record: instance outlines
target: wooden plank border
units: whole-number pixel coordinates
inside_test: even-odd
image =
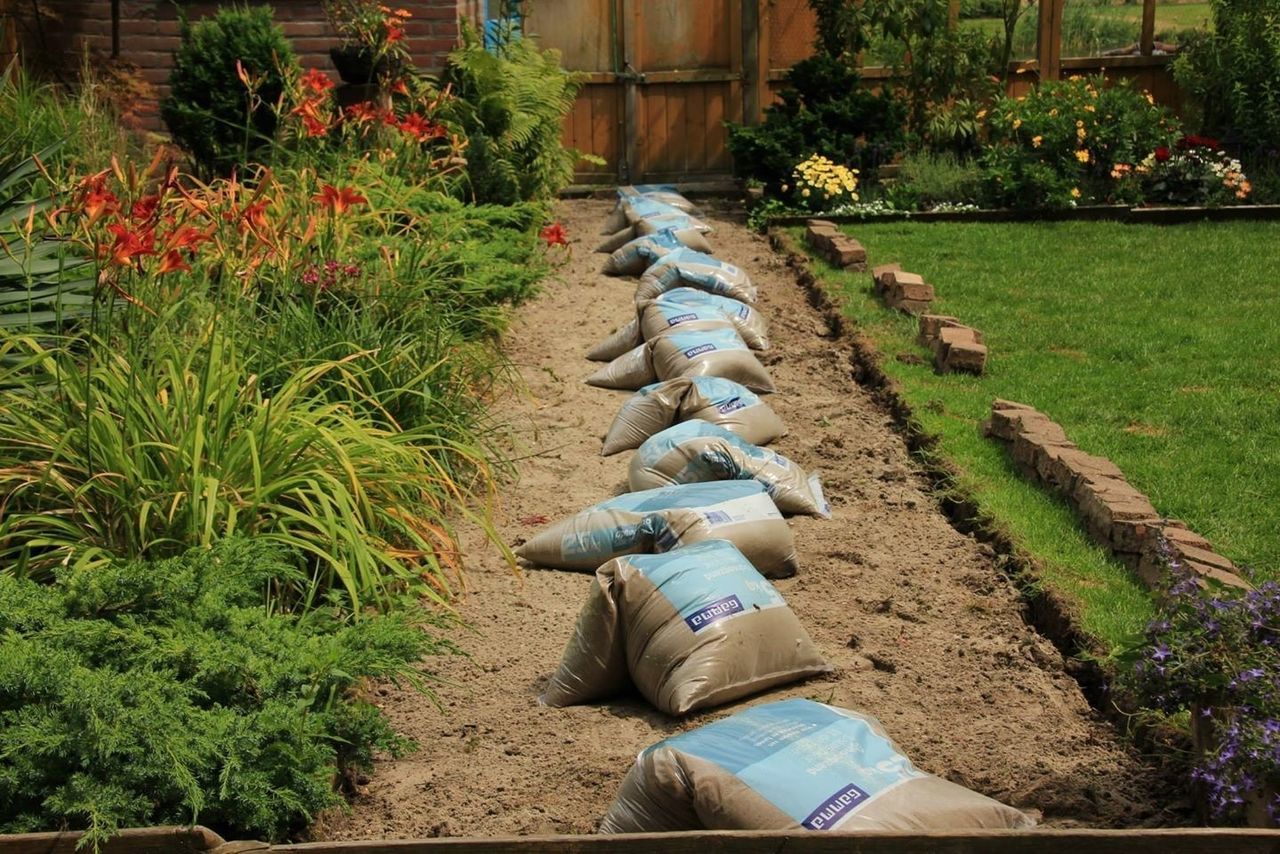
[[[1241,829],[1040,830],[937,832],[871,832],[859,834],[829,834],[795,831],[719,831],[645,834],[339,841],[276,845],[254,842],[225,842],[216,834],[199,826],[192,828],[163,827],[125,830],[102,847],[103,854],[149,854],[153,852],[207,852],[213,854],[434,854],[447,851],[468,854],[674,854],[866,854],[1122,854],[1280,854],[1280,831]],[[81,835],[75,832],[0,836],[0,854],[71,854]]]

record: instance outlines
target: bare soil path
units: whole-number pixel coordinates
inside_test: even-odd
[[[458,637],[469,656],[426,663],[452,683],[441,688],[442,711],[414,693],[385,688],[384,705],[397,729],[418,741],[422,749],[399,761],[383,760],[350,814],[326,816],[314,829],[315,837],[337,839],[592,832],[637,752],[656,740],[766,699],[805,696],[875,714],[919,767],[1022,808],[1038,810],[1049,825],[1113,827],[1183,824],[1183,800],[1089,706],[1052,645],[1025,625],[1020,597],[997,570],[991,550],[951,528],[888,417],[850,377],[847,343],[834,339],[778,257],[729,210],[712,210],[716,255],[747,269],[761,290],[761,312],[770,320],[774,349],[764,356],[780,391],[769,400],[792,431],[776,448],[810,470],[821,470],[834,519],[793,518],[802,571],[777,585],[837,671],[833,676],[781,689],[677,722],[653,711],[640,699],[564,709],[539,708],[535,696],[558,662],[591,579],[586,573],[532,570],[514,577],[492,546],[470,542],[468,593],[459,610],[476,631]],[[627,319],[634,282],[598,274],[603,257],[590,253],[611,203],[579,200],[562,203],[559,214],[573,241],[573,258],[537,299],[519,310],[505,343],[528,388],[500,404],[529,454],[502,498],[501,531],[512,544],[553,520],[624,490],[629,453],[600,458],[600,441],[626,394],[591,388],[581,382],[594,368],[582,354]]]

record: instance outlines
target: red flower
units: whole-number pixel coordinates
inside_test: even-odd
[[[135,259],[148,255],[154,255],[154,232],[150,230],[138,232],[132,231],[125,225],[118,223],[107,225],[107,230],[116,236],[114,243],[105,253],[110,264],[120,266],[130,266]]]
[[[384,22],[386,31],[386,40],[387,44],[394,44],[403,40],[406,34],[401,20],[390,18]]]
[[[1176,147],[1183,150],[1199,147],[1207,148],[1217,150],[1220,146],[1220,141],[1214,138],[1196,135],[1185,135],[1176,142]]]
[[[378,120],[382,115],[381,111],[370,102],[360,102],[346,108],[345,115],[348,120],[352,120],[362,124]]]
[[[303,87],[316,94],[321,94],[334,87],[334,82],[325,74],[316,68],[310,68],[300,77],[300,81]]]
[[[301,117],[304,129],[308,137],[318,137],[325,136],[328,131],[328,125],[322,121],[311,115],[305,114]]]
[[[1154,154],[1155,161],[1162,163],[1168,161],[1171,156],[1170,150],[1164,146],[1160,146],[1155,149]]]
[[[184,260],[180,251],[176,249],[171,249],[164,254],[160,264],[156,269],[157,275],[164,275],[171,272],[190,271],[191,269],[190,265]]]
[[[543,227],[540,232],[540,237],[546,243],[548,247],[557,246],[568,246],[567,234],[563,226],[559,222]]]
[[[240,229],[242,233],[247,229],[258,231],[265,230],[268,226],[266,215],[267,201],[259,201],[246,206],[240,215],[241,220]]]
[[[170,234],[165,243],[165,249],[170,252],[182,249],[193,249],[200,244],[208,241],[212,238],[207,234],[189,225],[183,225]]]
[[[414,137],[417,141],[422,142],[445,136],[446,132],[444,128],[415,112],[408,115],[398,123],[399,129],[405,133]]]
[[[145,196],[137,200],[132,207],[131,212],[132,219],[136,222],[142,222],[151,219],[154,215],[158,207],[160,200],[160,196],[156,194]]]
[[[83,208],[85,214],[88,218],[88,224],[92,225],[104,215],[113,214],[119,211],[119,202],[116,196],[108,190],[97,188],[89,190],[84,199]]]
[[[313,196],[313,200],[322,204],[329,208],[330,212],[334,215],[345,213],[352,206],[367,203],[367,199],[359,194],[353,187],[336,188],[328,184],[323,184],[320,193]]]
[[[391,85],[390,90],[392,94],[396,94],[406,96],[410,94],[404,79],[398,79]]]
[[[292,114],[300,116],[306,133],[308,137],[316,137],[326,135],[329,129],[328,124],[321,112],[324,99],[321,95],[320,97],[306,99],[292,111]]]

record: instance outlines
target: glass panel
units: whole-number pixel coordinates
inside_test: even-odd
[[[1006,45],[1006,25],[1011,24],[1013,28],[1008,44],[1010,61],[1033,59],[1036,54],[1036,38],[1039,12],[1037,0],[961,0],[959,27],[963,29],[976,31],[998,41],[1002,53]]]
[[[1112,0],[1065,0],[1062,27],[1062,57],[1089,57],[1111,55],[1137,54],[1138,50],[1143,6],[1141,2],[1116,2]]]
[[[1170,52],[1178,45],[1183,43],[1189,33],[1212,29],[1211,4],[1202,0],[1158,0],[1156,9],[1155,32],[1155,53]]]

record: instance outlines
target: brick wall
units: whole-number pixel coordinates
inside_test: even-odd
[[[19,20],[25,64],[47,70],[74,67],[86,46],[97,55],[108,56],[111,48],[110,0],[41,0],[42,15],[38,23],[28,15]],[[165,93],[173,53],[178,43],[179,23],[174,0],[121,0],[120,58],[136,67],[140,76],[155,88],[155,101],[138,109],[146,125],[157,130],[160,126],[156,104]],[[458,37],[458,14],[475,14],[476,0],[396,0],[388,5],[409,10],[413,16],[406,27],[407,41],[415,63],[424,70],[438,71]],[[321,0],[274,0],[275,17],[293,43],[303,68],[316,67],[334,75],[327,50],[338,41],[326,22]],[[213,12],[220,3],[207,0],[178,0],[192,21]],[[256,6],[263,0],[250,0]]]

